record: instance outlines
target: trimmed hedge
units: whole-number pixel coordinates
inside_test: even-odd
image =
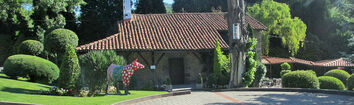
[[[313,88],[318,89],[319,87],[319,81],[315,74],[310,73],[307,71],[293,71],[289,73],[286,73],[282,78],[282,83],[283,87],[298,88]]]
[[[290,64],[289,64],[286,62],[285,62],[280,65],[282,70],[290,70],[291,68]]]
[[[283,77],[286,73],[290,73],[292,71],[290,70],[283,70],[280,72],[280,76]]]
[[[259,63],[258,61],[256,70],[255,74],[255,78],[252,84],[253,84],[253,87],[259,87],[261,82],[265,76],[267,72],[267,69],[265,65],[260,62]]]
[[[41,54],[43,51],[44,47],[42,43],[38,41],[34,40],[27,40],[23,41],[20,45],[18,51],[19,49],[18,53],[23,54],[33,55],[37,56]]]
[[[354,75],[353,73],[350,77],[350,78],[347,79],[347,84],[348,90],[353,90],[354,88]]]
[[[320,88],[323,89],[329,89],[344,90],[345,88],[345,86],[342,81],[334,77],[328,76],[320,76],[322,77],[318,77],[320,84]]]
[[[340,79],[343,83],[347,83],[347,80],[350,76],[351,75],[347,72],[343,70],[338,69],[335,69],[331,70],[325,73],[324,76],[330,76]]]
[[[77,55],[76,54],[75,49],[70,45],[69,44],[63,58],[63,61],[60,67],[60,76],[58,80],[58,87],[66,89],[70,89],[75,88],[80,74],[80,67]]]
[[[18,54],[20,55],[15,55],[8,57],[4,64],[4,70],[3,70],[6,75],[13,78],[20,77],[25,77],[25,78],[29,77],[31,81],[44,82],[50,83],[55,80],[59,77],[59,68],[53,63],[45,59],[39,57],[28,55],[24,55]]]
[[[47,51],[59,53],[64,53],[66,49],[66,45],[68,44],[74,47],[74,48],[77,47],[78,43],[78,36],[73,31],[66,29],[55,29],[47,35],[46,35],[44,44]]]

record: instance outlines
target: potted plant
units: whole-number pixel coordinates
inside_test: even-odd
[[[167,91],[172,91],[172,86],[171,79],[169,78],[167,78],[166,82],[167,84],[167,88],[166,86]]]
[[[202,74],[200,73],[198,73],[198,81],[196,85],[196,88],[199,89],[203,88],[203,81]]]

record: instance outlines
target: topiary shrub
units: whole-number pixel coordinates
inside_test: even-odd
[[[42,43],[38,41],[34,40],[26,40],[22,42],[19,46],[18,53],[22,54],[33,55],[37,56],[41,54],[43,51],[44,47]]]
[[[318,89],[319,87],[319,81],[315,74],[310,73],[307,71],[293,71],[289,73],[286,73],[282,78],[282,83],[283,87],[296,88],[313,88]]]
[[[295,70],[298,71],[304,71],[315,75],[316,76],[317,76],[316,72],[312,70]]]
[[[266,66],[260,62],[259,63],[258,61],[256,70],[255,74],[255,78],[253,82],[253,87],[259,87],[260,86],[260,82],[262,81],[266,74],[267,70]]]
[[[68,44],[67,49],[64,55],[63,61],[60,68],[60,76],[58,80],[58,87],[66,89],[70,89],[75,88],[76,83],[78,79],[80,72],[80,67],[79,62],[77,56],[75,52],[75,50],[70,44],[69,46]]]
[[[284,74],[291,72],[291,70],[282,70],[280,73],[280,74],[282,78]]]
[[[68,44],[74,47],[74,48],[77,47],[78,43],[78,39],[79,40],[77,36],[73,31],[66,29],[55,29],[47,35],[45,37],[44,45],[46,50],[52,53],[56,52],[57,53],[64,53],[66,49],[66,45],[68,45]]]
[[[318,77],[320,84],[320,88],[323,89],[329,89],[344,90],[345,88],[345,86],[342,82],[342,81],[334,77],[326,76],[320,76],[322,77]]]
[[[282,70],[290,70],[291,68],[291,66],[286,62],[285,62],[280,65]]]
[[[354,88],[354,74],[352,74],[347,80],[347,84],[348,90],[353,90]]]
[[[338,69],[335,69],[331,70],[325,73],[324,76],[330,76],[340,79],[343,83],[347,83],[347,80],[350,76],[351,75],[347,72],[343,70]]]
[[[55,80],[59,77],[59,68],[53,63],[45,59],[39,57],[28,55],[15,55],[8,57],[4,64],[4,73],[10,77],[25,77],[25,78],[29,77],[30,79],[30,81],[39,82],[43,82],[50,83]]]
[[[79,57],[80,64],[83,75],[84,79],[85,77],[85,83],[86,81],[90,90],[89,96],[95,95],[97,90],[103,90],[107,82],[106,80],[107,76],[107,70],[110,64],[124,65],[126,63],[125,59],[121,56],[115,55],[117,54],[113,51],[93,51]]]

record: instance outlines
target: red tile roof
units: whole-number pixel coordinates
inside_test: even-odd
[[[340,67],[338,66],[343,67],[354,67],[354,64],[347,60],[343,58],[338,58],[340,59],[327,60],[319,61],[314,64],[314,65],[319,66],[334,67]]]
[[[291,63],[295,62],[293,60],[289,58],[285,58],[273,57],[269,57],[263,56],[261,62],[261,63],[266,64],[277,64],[286,62]]]
[[[218,30],[227,30],[228,27],[226,19],[224,17],[225,13],[178,13],[174,14],[132,14],[132,21],[122,22],[118,23],[118,31],[119,33],[97,41],[77,47],[76,50],[80,51],[85,50],[100,50],[109,49],[130,51],[135,50],[200,50],[211,49],[215,48],[215,44],[216,40],[219,40],[221,48],[228,48],[228,46],[221,36],[218,32]],[[246,22],[250,24],[254,29],[259,30],[265,30],[266,28],[263,24],[252,18],[253,17],[246,16]]]
[[[354,64],[342,58],[329,60],[324,60],[315,62],[306,60],[300,59],[294,57],[286,58],[273,57],[269,57],[263,56],[261,60],[262,63],[265,64],[278,64],[286,62],[291,63],[297,63],[304,64],[312,66],[316,66],[331,67],[354,67]]]

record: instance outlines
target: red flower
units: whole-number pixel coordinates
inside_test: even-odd
[[[69,89],[69,91],[72,91],[72,89]]]

